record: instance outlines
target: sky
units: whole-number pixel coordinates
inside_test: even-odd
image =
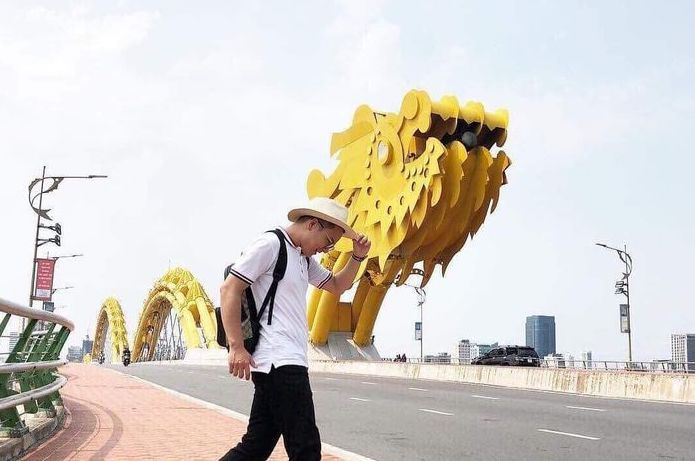
[[[453,261],[445,277],[439,273],[429,282],[423,314],[424,353],[451,352],[460,339],[523,345],[526,315],[555,315],[558,352],[592,351],[596,360],[626,360],[628,336],[620,333],[618,307],[623,299],[612,292],[622,267],[617,255],[594,245],[595,241],[627,248],[635,263],[631,281],[633,352],[635,360],[670,359],[670,333],[695,331],[695,311],[690,284],[695,255],[691,171],[695,166],[688,137],[695,114],[693,3],[675,1],[657,9],[652,2],[458,2],[314,1],[294,2],[194,2],[172,1],[67,2],[0,1],[0,297],[26,304],[30,285],[36,216],[27,202],[27,187],[46,165],[48,176],[106,174],[107,180],[64,181],[45,201],[63,230],[62,247],[43,245],[38,256],[82,253],[85,257],[58,260],[54,286],[75,286],[55,294],[56,310],[77,325],[68,343],[77,345],[86,334],[93,336],[97,314],[105,297],[119,298],[131,336],[149,289],[170,267],[181,266],[191,271],[217,305],[223,268],[262,231],[285,222],[286,211],[306,200],[306,175],[316,167],[328,175],[338,164],[329,156],[330,136],[349,127],[354,109],[365,103],[380,111],[397,111],[405,93],[414,88],[427,91],[434,100],[446,95],[482,102],[488,110],[509,109],[509,135],[504,150],[513,160],[498,208]],[[375,344],[383,356],[420,355],[413,329],[420,315],[413,289],[390,288],[375,326]]]

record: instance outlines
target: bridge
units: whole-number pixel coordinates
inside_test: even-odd
[[[497,367],[412,362],[315,360],[309,365],[318,423],[322,433],[324,459],[531,459],[692,459],[691,429],[695,420],[695,377],[682,369],[639,371],[602,366],[572,369]],[[68,364],[57,355],[73,326],[69,320],[50,313],[0,300],[1,330],[13,316],[29,320],[21,338],[0,369],[3,385],[0,405],[4,438],[0,438],[0,455],[5,459],[216,459],[242,436],[254,391],[251,383],[230,377],[223,356],[208,349],[212,365],[202,365],[202,355],[187,359],[144,360],[127,367],[116,364]],[[99,314],[120,318],[117,304],[107,299]],[[287,459],[280,443],[271,459]],[[123,343],[104,341],[106,349],[118,350]],[[118,339],[125,330],[119,329],[106,335]]]
[[[311,379],[325,459],[693,459],[692,428],[695,421],[695,378],[684,369],[652,370],[629,361],[622,369],[590,367],[576,369],[475,366],[466,364],[398,363],[382,359],[370,341],[376,320],[389,289],[413,280],[423,289],[439,268],[443,277],[449,264],[497,207],[511,161],[502,148],[507,138],[508,113],[504,110],[489,112],[478,102],[459,103],[452,95],[433,101],[426,92],[414,90],[405,95],[398,113],[375,110],[365,105],[358,107],[348,128],[333,135],[330,150],[338,165],[329,176],[314,170],[307,177],[307,196],[331,197],[349,208],[349,224],[375,242],[356,275],[354,298],[346,302],[317,288],[309,294],[307,320],[310,332]],[[252,384],[231,378],[226,369],[226,351],[217,344],[214,306],[197,277],[181,266],[154,275],[136,319],[127,319],[116,293],[107,296],[95,310],[94,348],[83,364],[66,365],[58,356],[73,327],[71,320],[2,300],[1,333],[14,315],[26,319],[26,329],[0,369],[0,411],[4,438],[0,443],[0,459],[217,459],[242,436],[252,397]],[[327,268],[338,271],[351,257],[351,245],[342,241],[320,261]],[[120,363],[124,351],[129,348],[133,364],[125,368]],[[287,458],[280,443],[272,459]]]

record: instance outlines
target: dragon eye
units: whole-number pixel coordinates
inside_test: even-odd
[[[389,157],[389,150],[388,146],[384,141],[380,141],[377,148],[377,153],[379,160],[382,164],[387,162],[387,161]]]

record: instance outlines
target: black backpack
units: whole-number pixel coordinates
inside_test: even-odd
[[[280,242],[280,247],[278,256],[273,273],[273,280],[259,310],[256,309],[256,305],[250,285],[241,295],[241,326],[245,349],[252,355],[255,350],[259,340],[261,327],[260,320],[267,306],[268,309],[268,319],[267,324],[271,326],[275,295],[280,281],[285,275],[287,264],[287,253],[284,234],[278,228],[270,231],[276,235]],[[229,350],[226,333],[223,326],[220,307],[215,307],[215,313],[217,324],[217,341],[219,345],[225,347]],[[224,279],[226,280],[233,266],[232,264],[224,270]]]

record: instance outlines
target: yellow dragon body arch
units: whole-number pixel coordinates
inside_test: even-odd
[[[128,347],[128,342],[125,321],[120,303],[116,298],[108,297],[102,304],[97,317],[97,322],[91,356],[92,359],[98,359],[103,351],[107,362],[120,362],[123,350]]]
[[[182,268],[175,268],[166,272],[162,278],[155,282],[146,299],[141,310],[133,344],[132,361],[149,361],[154,359],[157,349],[168,348],[165,358],[180,358],[181,349],[201,348],[206,349],[219,349],[216,340],[216,326],[214,308],[202,286],[189,271]],[[160,333],[170,327],[180,328],[177,344],[161,344]]]

